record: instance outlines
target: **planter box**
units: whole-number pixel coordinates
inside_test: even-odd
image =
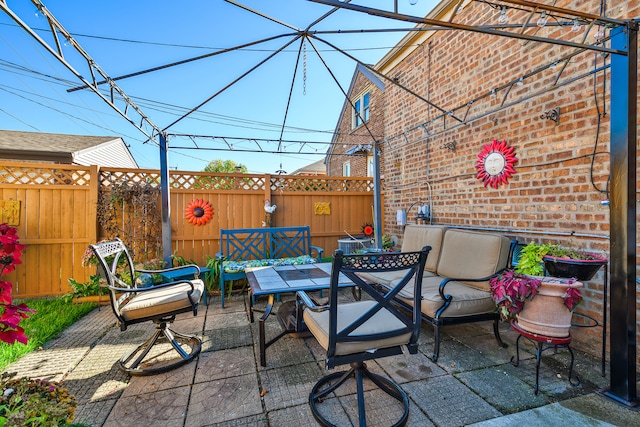
[[[101,306],[105,306],[110,304],[110,298],[108,295],[98,296],[94,296],[77,297],[72,299],[73,303],[78,304],[90,302],[88,303],[95,303]]]

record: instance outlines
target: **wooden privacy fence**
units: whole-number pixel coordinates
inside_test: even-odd
[[[21,242],[27,245],[22,265],[5,278],[13,283],[13,296],[21,298],[64,294],[70,291],[69,278],[85,282],[95,270],[81,265],[82,256],[89,244],[104,238],[113,238],[114,227],[105,227],[104,214],[117,223],[120,237],[134,249],[137,262],[161,257],[160,243],[160,173],[156,170],[104,168],[53,164],[0,161],[0,204],[1,222],[15,222]],[[349,234],[360,234],[364,224],[373,222],[373,183],[371,178],[237,174],[218,174],[174,171],[170,173],[170,205],[173,254],[203,264],[219,250],[219,232],[221,228],[235,228],[273,226],[311,225],[312,245],[323,247],[328,256],[338,247],[338,239]],[[192,225],[184,216],[185,207],[195,199],[205,200],[213,206],[213,218],[205,225]],[[278,208],[268,217],[264,207],[266,198]],[[151,197],[155,202],[155,209],[149,209]]]

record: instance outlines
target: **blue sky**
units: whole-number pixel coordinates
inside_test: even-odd
[[[169,150],[169,164],[172,169],[199,171],[212,159],[230,159],[246,165],[252,173],[273,173],[281,167],[288,172],[323,158],[339,115],[345,97],[310,44],[306,43],[306,67],[303,54],[296,69],[300,42],[294,42],[267,62],[227,89],[223,89],[292,39],[288,36],[237,51],[117,81],[122,89],[159,128],[163,129],[190,110],[216,93],[222,92],[199,110],[168,129],[168,133],[227,137],[224,139],[171,137],[168,145],[192,148]],[[105,3],[74,0],[50,0],[43,3],[104,71],[113,78],[293,31],[289,28],[221,0],[176,2],[139,0],[116,0]],[[0,11],[0,129],[87,135],[113,135],[123,137],[141,168],[159,168],[158,146],[89,90],[68,93],[67,89],[78,86],[79,80],[4,13]],[[245,0],[240,3],[296,28],[305,28],[331,8],[304,0]],[[366,63],[375,63],[407,33],[401,31],[359,34],[338,34],[321,36]],[[319,30],[345,30],[411,28],[411,24],[374,17],[346,10],[340,10],[312,28]],[[314,42],[322,57],[344,89],[348,88],[356,63],[320,42]],[[8,7],[45,40],[51,40],[46,19],[36,16],[36,9],[30,1],[7,0]],[[408,0],[398,0],[399,12],[424,17],[438,2],[434,0],[420,0],[412,6]],[[286,112],[288,125],[282,135],[283,140],[311,142],[303,146],[292,142],[280,145],[281,154],[256,153],[260,150],[278,151],[278,142],[249,141],[244,138],[279,139]],[[62,47],[65,58],[85,77],[89,76],[85,61],[70,47]],[[393,7],[393,0],[359,1],[353,2],[390,11]],[[294,70],[297,70],[295,85],[291,88]],[[288,114],[286,105],[291,92]]]

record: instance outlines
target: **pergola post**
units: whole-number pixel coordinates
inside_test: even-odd
[[[637,216],[636,199],[637,89],[637,22],[631,21],[626,25],[611,30],[611,48],[627,51],[627,55],[611,54],[611,90],[610,141],[611,160],[610,229],[611,233],[610,246],[611,279],[610,332],[610,388],[603,394],[627,406],[637,406],[636,373],[636,285],[635,281],[636,269],[636,220]]]
[[[168,147],[166,134],[160,132],[159,136],[160,160],[160,176],[162,223],[162,248],[163,260],[167,267],[172,267],[172,262],[171,256],[172,254],[172,241],[170,215],[169,173],[168,160]]]
[[[372,143],[374,171],[373,169],[374,189],[374,218],[375,240],[375,247],[378,249],[382,249],[382,211],[381,190],[380,167],[380,149],[377,142]]]

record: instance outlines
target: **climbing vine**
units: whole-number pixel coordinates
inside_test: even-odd
[[[129,182],[120,180],[112,182],[110,186],[101,186],[99,195],[97,210],[97,217],[102,230],[102,235],[108,238],[120,237],[132,251],[134,258],[139,260],[156,258],[161,254],[162,248],[161,236],[162,232],[162,225],[159,199],[160,195],[160,188],[144,182]]]

